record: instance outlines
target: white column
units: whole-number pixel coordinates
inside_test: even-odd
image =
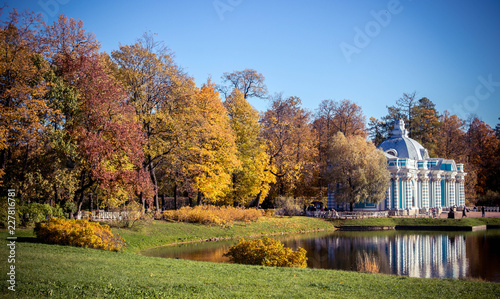
[[[429,180],[426,178],[425,178],[421,180],[421,192],[420,196],[421,198],[422,208],[429,208]]]
[[[399,178],[395,177],[397,178],[394,178],[394,194],[393,198],[394,206],[393,208],[397,209],[401,209],[402,207],[399,206],[399,192],[402,190],[399,190]]]
[[[390,200],[391,202],[392,182],[392,178],[389,182],[389,185],[386,191],[385,202],[385,210],[387,210],[392,209]]]
[[[455,179],[453,178],[447,180],[448,190],[448,200],[449,200],[448,204],[450,207],[455,205],[455,206],[459,205],[455,202]]]
[[[458,178],[456,184],[457,188],[456,191],[457,205],[460,206],[465,206],[465,202],[464,183],[464,179],[465,178],[462,177]]]
[[[406,186],[405,190],[406,200],[406,207],[404,208],[410,209],[413,207],[412,198],[413,188],[412,181],[410,177],[407,177],[405,180]]]
[[[429,197],[429,207],[435,207],[435,202],[434,197],[435,199],[434,188],[434,181],[431,179],[429,182],[429,193],[428,191]]]
[[[434,182],[434,191],[435,203],[435,207],[440,208],[441,206],[441,180],[440,178],[436,178]]]
[[[422,183],[421,179],[417,179],[416,182],[416,190],[415,194],[416,200],[416,207],[419,209],[423,207],[422,196]]]

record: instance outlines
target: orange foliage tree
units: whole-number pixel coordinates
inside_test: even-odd
[[[109,75],[98,52],[99,46],[91,34],[84,31],[82,23],[62,16],[52,25],[45,25],[31,14],[20,15],[14,10],[2,29],[2,77],[6,82],[2,86],[2,121],[1,125],[2,147],[2,170],[8,168],[11,175],[9,185],[18,189],[21,198],[30,199],[53,197],[57,202],[62,189],[67,191],[64,201],[76,201],[79,205],[83,200],[83,193],[97,187],[104,195],[103,202],[118,203],[132,196],[136,192],[147,192],[149,187],[139,167],[142,163],[143,155],[141,147],[143,135],[131,113],[131,107],[126,104],[126,95]]]
[[[311,122],[311,114],[300,107],[301,101],[299,97],[291,97],[283,99],[281,95],[277,95],[271,102],[271,108],[266,111],[262,118],[262,136],[266,141],[267,149],[270,159],[271,171],[276,178],[276,184],[273,185],[274,196],[279,195],[294,195],[299,196],[307,192],[306,188],[313,185],[314,174],[317,170],[316,155],[317,157],[317,149],[315,136]]]

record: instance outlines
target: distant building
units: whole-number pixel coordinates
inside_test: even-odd
[[[397,211],[433,208],[465,207],[464,179],[466,175],[463,169],[463,164],[457,164],[454,160],[439,158],[430,158],[427,150],[420,144],[409,137],[403,120],[398,120],[390,134],[390,138],[381,143],[378,148],[384,152],[387,159],[387,166],[391,176],[385,199],[377,205],[368,202],[355,204],[354,209],[359,210],[393,210]],[[328,208],[348,210],[348,204],[335,202],[334,195],[331,191],[328,195]]]

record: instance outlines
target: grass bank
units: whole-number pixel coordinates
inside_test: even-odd
[[[26,237],[18,240],[16,248],[16,291],[15,296],[7,290],[6,280],[2,279],[0,285],[2,298],[44,298],[48,297],[61,298],[96,298],[100,297],[123,298],[268,298],[436,298],[497,298],[500,293],[500,284],[474,281],[463,281],[447,279],[422,279],[375,274],[367,274],[333,270],[280,268],[199,262],[183,260],[146,257],[129,252],[119,253],[90,249],[41,244],[35,242],[30,230],[17,231]],[[2,273],[6,273],[6,263],[2,263],[1,268]],[[6,234],[3,230],[0,234],[5,241]],[[5,248],[0,251],[5,254]]]
[[[210,226],[179,222],[154,221],[150,226],[142,226],[132,229],[113,229],[113,232],[118,232],[127,242],[126,251],[135,253],[148,248],[175,243],[203,241],[209,239],[233,238],[284,233],[291,233],[321,230],[332,230],[337,226],[395,226],[400,225],[411,226],[415,225],[426,226],[473,226],[489,224],[495,224],[500,225],[500,218],[477,218],[455,219],[397,218],[379,218],[336,220],[326,220],[309,217],[279,217],[271,218],[263,217],[255,222],[245,223],[237,222],[231,227]]]
[[[500,225],[500,218],[475,218],[453,219],[427,218],[394,218],[391,217],[387,218],[378,218],[356,219],[341,219],[327,220],[337,227],[340,226],[468,226],[491,225]]]
[[[124,298],[245,298],[249,297],[302,298],[467,298],[499,298],[500,284],[487,282],[444,279],[424,279],[320,269],[297,269],[225,264],[147,257],[136,254],[139,250],[171,243],[197,241],[215,238],[223,238],[267,234],[332,229],[338,222],[304,217],[284,217],[280,218],[263,218],[253,223],[236,223],[231,227],[207,226],[195,224],[154,221],[151,225],[139,227],[134,230],[125,229],[113,230],[120,232],[129,245],[125,252],[108,252],[100,250],[41,244],[34,238],[32,229],[17,229],[16,234],[19,238],[16,244],[16,296],[7,290],[6,278],[0,281],[0,297],[7,298],[72,298],[76,297],[89,298],[101,297]],[[352,225],[375,225],[372,219],[340,221]],[[1,246],[0,251],[3,261],[7,260],[7,246]],[[0,266],[1,273],[8,273],[8,263],[2,262]],[[4,241],[8,235],[4,229],[0,234]],[[389,218],[377,221],[403,221]]]
[[[204,225],[179,222],[153,221],[150,226],[142,226],[132,229],[113,229],[113,232],[117,232],[126,240],[127,244],[126,251],[136,253],[141,250],[148,248],[174,243],[191,242],[201,241],[209,239],[234,238],[248,236],[254,236],[284,233],[292,233],[321,230],[334,230],[332,223],[320,219],[308,217],[273,217],[275,218],[262,217],[258,221],[245,223],[239,222],[235,222],[231,227],[209,226]]]

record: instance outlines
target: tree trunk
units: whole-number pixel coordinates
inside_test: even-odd
[[[164,192],[162,195],[162,211],[165,210],[166,210],[166,198]]]
[[[353,212],[353,203],[352,202],[348,203],[350,204],[350,211]]]
[[[5,170],[7,162],[7,149],[4,149],[0,151],[0,168],[1,170]]]
[[[249,207],[254,207],[258,208],[259,206],[260,201],[262,194],[262,189],[257,195],[255,199],[250,202]]]
[[[53,185],[54,193],[54,197],[53,201],[55,202],[51,202],[51,206],[53,207],[58,201],[58,195],[57,188],[56,184]]]
[[[82,199],[79,204],[78,207],[77,215],[79,215],[81,211],[81,207],[83,203],[83,199]]]
[[[202,203],[202,193],[200,192],[198,192],[197,199],[197,205],[201,205]]]
[[[79,201],[78,206],[77,215],[81,213],[81,209],[84,199],[84,194],[85,193],[81,192]]]
[[[154,201],[156,206],[156,210],[159,211],[158,191],[158,186],[155,172],[153,168],[153,163],[151,162],[150,161],[149,166],[151,179],[152,179],[154,187]]]
[[[80,187],[74,195],[75,201],[78,205],[78,207],[77,214],[81,212],[81,208],[83,201],[85,186],[85,173],[86,172],[82,171],[80,177]],[[78,199],[77,195],[79,191],[80,192],[79,197]]]
[[[93,212],[93,195],[91,192],[89,196],[90,204],[90,211],[92,215]]]
[[[142,214],[146,213],[145,212],[145,200],[143,194],[143,192],[141,192],[139,196],[140,201],[142,204]]]
[[[174,188],[174,210],[177,210],[177,206],[178,206],[177,202],[178,198],[178,187],[177,183],[175,183]]]

